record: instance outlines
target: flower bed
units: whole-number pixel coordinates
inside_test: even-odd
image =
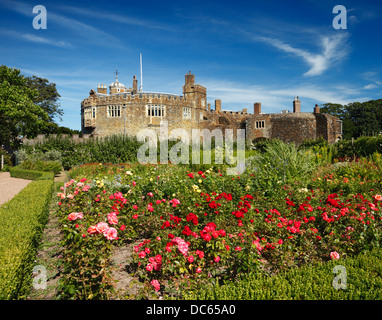
[[[341,189],[337,183],[328,182],[329,170],[323,171],[321,176],[313,177],[305,187],[298,184],[277,184],[273,186],[272,199],[258,187],[256,172],[249,171],[239,176],[227,176],[214,167],[204,171],[189,172],[186,167],[151,165],[117,166],[98,164],[82,166],[72,171],[71,175],[76,179],[69,181],[58,195],[58,202],[67,251],[64,255],[65,273],[64,289],[66,297],[79,298],[108,298],[112,288],[112,281],[109,267],[112,245],[126,245],[134,242],[132,267],[145,285],[143,294],[160,294],[179,295],[179,289],[192,288],[216,281],[233,280],[244,274],[254,274],[260,272],[272,274],[308,263],[316,263],[353,256],[365,250],[380,246],[381,237],[381,189],[376,177],[381,176],[379,167],[360,161],[355,168],[352,163],[336,175],[353,174],[346,183],[351,187]],[[367,176],[359,174],[365,167],[371,172]]]

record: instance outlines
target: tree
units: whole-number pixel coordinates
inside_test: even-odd
[[[343,138],[346,139],[356,138],[365,135],[375,135],[382,132],[382,99],[377,100],[372,100],[361,103],[357,102],[350,103],[344,106],[339,104],[327,103],[321,108],[321,112],[331,114],[340,118],[343,122]]]
[[[20,136],[35,137],[40,131],[48,126],[50,118],[47,112],[40,106],[34,102],[38,98],[39,94],[37,90],[28,86],[26,78],[20,74],[20,70],[2,65],[0,67],[0,144],[13,148],[17,147],[20,141]]]
[[[63,111],[60,107],[60,104],[58,102],[60,96],[57,91],[55,83],[51,83],[46,79],[34,76],[30,77],[26,77],[26,86],[32,89],[36,89],[38,91],[38,95],[33,99],[34,103],[40,106],[47,113],[49,117],[49,121],[53,123],[55,116],[62,120],[61,116],[63,115]]]

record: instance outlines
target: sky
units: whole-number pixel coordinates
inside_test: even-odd
[[[285,109],[292,110],[294,97],[299,96],[302,112],[312,112],[315,104],[360,102],[382,98],[382,2],[374,0],[315,0],[189,1],[75,1],[71,0],[57,1],[0,0],[0,64],[19,69],[26,76],[36,75],[56,84],[64,114],[62,121],[57,120],[58,125],[81,130],[80,111],[81,102],[100,83],[108,85],[115,80],[115,69],[119,71],[118,80],[127,87],[132,87],[132,79],[135,74],[140,82],[140,54],[142,54],[143,91],[163,92],[181,95],[185,74],[190,71],[195,75],[195,82],[207,87],[207,100],[213,108],[215,99],[222,99],[222,110],[240,111],[246,107],[252,114],[254,102],[261,102],[263,113],[277,113]],[[42,23],[40,11],[32,11],[37,4],[46,8],[46,29],[35,29],[33,22]],[[345,10],[332,12],[336,5],[342,5]],[[346,18],[339,20],[339,14]],[[335,28],[339,23],[342,28]]]

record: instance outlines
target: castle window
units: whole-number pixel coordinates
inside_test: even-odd
[[[164,117],[165,115],[165,107],[161,105],[148,105],[146,106],[147,112],[147,116],[152,117]]]
[[[265,127],[265,121],[263,120],[259,121],[256,121],[255,124],[256,129],[261,129]]]
[[[92,109],[92,116],[94,120],[96,116],[96,109],[94,106]]]
[[[116,117],[120,117],[121,115],[121,107],[118,105],[114,105],[112,106],[108,106],[107,111],[107,115],[109,118]]]
[[[187,107],[183,107],[183,119],[191,119],[191,109]]]

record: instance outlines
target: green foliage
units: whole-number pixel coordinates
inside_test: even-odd
[[[31,180],[49,180],[54,178],[54,173],[52,172],[35,171],[35,170],[22,169],[18,167],[13,167],[9,170],[11,177],[24,179]]]
[[[359,102],[355,102],[344,105],[328,103],[323,105],[321,109],[321,113],[326,113],[334,115],[340,118],[343,122],[343,138],[346,139],[357,138],[366,135],[378,135],[382,130],[382,99],[377,100],[372,100],[361,103]]]
[[[12,147],[17,147],[19,143],[19,135],[24,136],[33,137],[46,127],[49,121],[48,115],[44,109],[34,102],[38,95],[38,91],[28,87],[26,78],[20,74],[20,70],[6,67],[3,64],[0,68],[0,144]]]
[[[29,170],[41,171],[46,172],[54,172],[52,173],[57,174],[62,171],[62,166],[60,161],[44,161],[40,160],[34,161],[30,160],[26,160],[21,163],[21,164],[17,166],[17,168]]]
[[[25,86],[32,89],[37,90],[38,95],[34,97],[33,102],[42,108],[49,116],[49,121],[53,124],[54,118],[58,116],[60,120],[64,110],[60,109],[60,105],[58,101],[60,97],[57,91],[55,83],[51,83],[46,79],[35,76],[31,77],[25,77],[26,81]]]
[[[182,292],[181,298],[192,300],[378,300],[382,299],[382,280],[380,276],[382,271],[382,249],[376,249],[372,251],[367,251],[354,258],[350,258],[337,260],[310,266],[304,266],[300,268],[281,272],[271,276],[260,273],[247,276],[243,276],[241,280],[233,282],[231,281],[220,284],[209,285],[189,291]],[[337,273],[333,273],[333,268],[338,265],[346,267],[346,289],[335,289],[332,285]],[[341,270],[337,274],[341,276]]]
[[[274,140],[268,142],[265,146],[263,152],[259,152],[252,157],[247,159],[247,173],[253,174],[253,179],[252,183],[255,189],[259,189],[264,191],[266,195],[271,195],[277,193],[279,188],[283,185],[288,184],[294,184],[297,180],[304,187],[306,186],[306,182],[310,175],[315,169],[317,165],[315,159],[315,155],[310,149],[299,149],[293,144],[288,144],[278,140]]]
[[[2,227],[0,231],[0,300],[7,299],[18,299],[23,298],[30,288],[35,257],[43,229],[47,220],[49,205],[53,188],[53,179],[43,181],[33,181],[11,200],[4,204],[0,208],[0,223]]]

